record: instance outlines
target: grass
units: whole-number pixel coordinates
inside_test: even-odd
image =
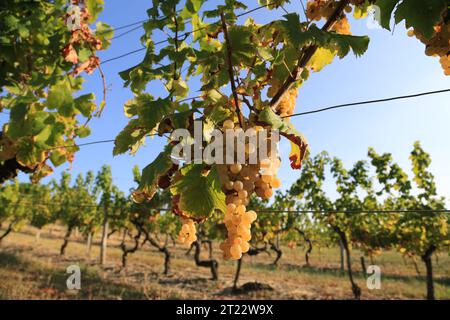
[[[283,256],[276,268],[271,264],[276,256],[263,253],[255,257],[245,257],[242,266],[241,276],[239,283],[257,282],[266,284],[275,289],[233,294],[231,289],[236,266],[234,262],[221,260],[217,244],[215,246],[214,255],[219,262],[219,281],[212,281],[209,269],[196,267],[192,255],[186,256],[186,248],[180,246],[170,247],[173,254],[172,265],[172,274],[162,275],[164,255],[148,246],[129,256],[127,270],[121,270],[121,251],[118,247],[118,238],[112,238],[108,250],[108,265],[103,268],[97,265],[99,246],[95,244],[89,257],[83,240],[69,242],[66,257],[59,256],[59,248],[62,242],[63,229],[56,226],[50,233],[48,228],[42,232],[40,240],[36,242],[33,229],[28,228],[22,233],[11,234],[0,246],[0,299],[352,299],[349,281],[346,273],[339,269],[339,252],[337,248],[323,248],[319,251],[315,249],[311,257],[311,267],[305,267],[303,249],[299,247],[295,249],[283,248]],[[362,287],[362,299],[423,299],[425,295],[425,282],[423,264],[418,260],[421,276],[418,276],[411,261],[404,261],[397,252],[386,252],[375,258],[375,263],[381,267],[382,275],[382,288],[378,290],[368,290],[365,284],[366,280],[361,271],[359,260],[360,254],[356,249],[353,253],[353,265],[356,272],[356,281]],[[448,254],[440,253],[436,262],[434,259],[436,297],[442,299],[450,299],[450,259]],[[67,278],[66,269],[70,264],[78,264],[82,270],[81,291],[67,290],[66,283]]]

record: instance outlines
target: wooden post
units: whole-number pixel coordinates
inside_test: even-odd
[[[105,203],[104,208],[104,213],[103,226],[101,243],[100,254],[100,263],[103,267],[106,263],[106,258],[108,231],[108,208],[107,203]]]

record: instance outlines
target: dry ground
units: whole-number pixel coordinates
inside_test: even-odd
[[[347,275],[339,270],[339,253],[337,248],[314,250],[311,259],[311,267],[305,267],[303,248],[290,249],[283,248],[284,253],[277,268],[270,265],[276,256],[263,253],[255,257],[245,257],[239,283],[257,282],[269,285],[274,290],[264,290],[249,292],[242,294],[233,294],[231,290],[236,265],[232,262],[226,262],[222,260],[216,243],[214,255],[219,262],[219,281],[211,281],[209,269],[196,267],[192,255],[187,256],[185,247],[171,245],[169,249],[173,252],[172,273],[166,276],[162,274],[164,255],[148,246],[130,256],[127,270],[120,270],[121,252],[118,246],[118,239],[113,237],[108,252],[108,265],[101,269],[97,264],[99,252],[98,246],[94,244],[90,257],[87,256],[85,243],[80,237],[69,243],[65,257],[58,256],[61,243],[62,228],[53,226],[51,233],[47,227],[42,233],[40,240],[36,241],[35,230],[27,227],[23,232],[12,234],[5,239],[0,247],[0,299],[352,299]],[[425,295],[425,285],[423,265],[418,260],[421,276],[418,276],[412,263],[403,259],[400,255],[394,252],[387,252],[375,258],[375,263],[381,267],[382,275],[382,288],[378,290],[368,290],[361,269],[358,252],[354,250],[353,255],[357,283],[362,287],[362,299],[423,299]],[[434,261],[436,280],[436,297],[442,299],[450,299],[450,256],[441,252]],[[72,264],[79,264],[82,270],[82,288],[79,292],[66,290],[66,267]]]

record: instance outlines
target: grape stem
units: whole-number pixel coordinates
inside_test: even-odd
[[[234,73],[233,68],[231,54],[232,56],[232,48],[229,39],[227,26],[225,18],[223,11],[221,13],[222,29],[223,29],[226,46],[226,53],[227,67],[230,80],[231,87],[233,95],[236,112],[238,116],[239,123],[241,128],[244,128],[244,120],[239,106],[239,102],[238,95],[236,89]]]
[[[303,52],[298,61],[297,64],[281,87],[271,100],[270,105],[272,109],[276,108],[284,96],[290,89],[297,80],[299,75],[316,52],[319,47],[316,45],[312,45],[304,49]],[[328,19],[322,28],[323,31],[329,31],[334,25],[343,12],[345,8],[350,4],[350,0],[342,0],[338,5],[332,15]]]

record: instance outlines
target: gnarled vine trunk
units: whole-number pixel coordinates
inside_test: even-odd
[[[13,230],[12,223],[10,224],[9,225],[6,230],[0,237],[0,245],[2,241],[2,240],[8,236],[12,231]]]
[[[344,246],[342,242],[342,240],[339,236],[339,240],[340,258],[340,269],[343,273],[345,270],[345,250]]]
[[[219,264],[218,264],[217,260],[213,259],[205,260],[201,260],[200,256],[201,250],[201,244],[200,240],[198,240],[193,243],[195,248],[194,258],[197,266],[202,267],[210,268],[212,276],[212,280],[218,280],[218,268]]]
[[[421,276],[421,273],[418,265],[416,260],[414,256],[410,256],[410,258],[412,262],[416,272],[419,277]]]
[[[233,286],[233,291],[236,291],[238,288],[238,286],[237,286],[240,274],[242,262],[242,258],[244,257],[242,257],[237,261],[237,265],[234,279]]]
[[[283,253],[281,249],[279,248],[278,244],[272,243],[270,243],[271,247],[271,250],[275,251],[276,255],[276,257],[273,263],[271,263],[275,266],[277,266],[279,261],[281,258]]]
[[[211,240],[202,240],[202,244],[206,244],[208,246],[209,258],[210,259],[214,258],[213,257],[213,248]]]
[[[114,229],[110,231],[107,236],[108,239],[114,234],[118,231],[115,229]]]
[[[338,227],[337,226],[333,226],[334,231],[339,235],[346,257],[347,267],[349,279],[351,283],[352,291],[355,298],[355,299],[359,300],[361,296],[361,290],[354,280],[353,276],[350,250],[345,232],[344,232]]]
[[[140,238],[142,233],[139,229],[137,233],[133,238],[134,243],[132,247],[128,248],[126,245],[126,237],[128,233],[125,230],[124,234],[120,247],[122,251],[122,268],[125,269],[127,265],[127,258],[129,254],[134,253],[138,250],[140,242]]]
[[[435,245],[431,245],[421,257],[426,267],[426,272],[427,294],[427,299],[430,300],[435,300],[435,298],[433,276],[432,256],[436,249]]]
[[[60,255],[63,256],[65,255],[66,249],[72,233],[74,227],[73,225],[69,225],[66,233],[64,237],[64,241],[60,249]]]
[[[213,250],[212,243],[210,240],[202,240],[201,243],[202,245],[205,244],[208,246],[209,254],[209,259],[212,259],[213,254]],[[195,244],[193,242],[187,251],[186,251],[185,255],[189,256],[193,249],[195,248]]]
[[[363,256],[361,256],[360,259],[361,263],[362,273],[365,275],[367,275],[367,270],[365,261],[365,257]]]
[[[164,253],[165,257],[164,264],[164,272],[162,272],[166,275],[170,273],[171,263],[171,253],[167,246],[167,242],[166,244],[162,246],[150,233],[137,222],[133,222],[138,230],[143,233],[145,237],[143,243],[142,241],[142,246],[146,242],[148,242],[159,251],[163,253]]]
[[[265,246],[260,248],[256,247],[251,247],[247,253],[246,254],[250,256],[255,256],[263,252],[266,252],[270,257],[270,253],[267,250],[267,243]]]
[[[296,231],[303,237],[304,241],[308,244],[308,248],[306,252],[305,253],[305,264],[308,268],[310,265],[309,259],[313,248],[313,247],[311,239],[307,236],[305,232],[299,228],[296,228]]]
[[[151,245],[158,249],[160,252],[164,253],[165,257],[164,266],[164,272],[162,272],[166,275],[170,273],[171,259],[171,253],[167,247],[168,246],[161,246],[156,239],[149,235],[148,239],[147,239]]]

